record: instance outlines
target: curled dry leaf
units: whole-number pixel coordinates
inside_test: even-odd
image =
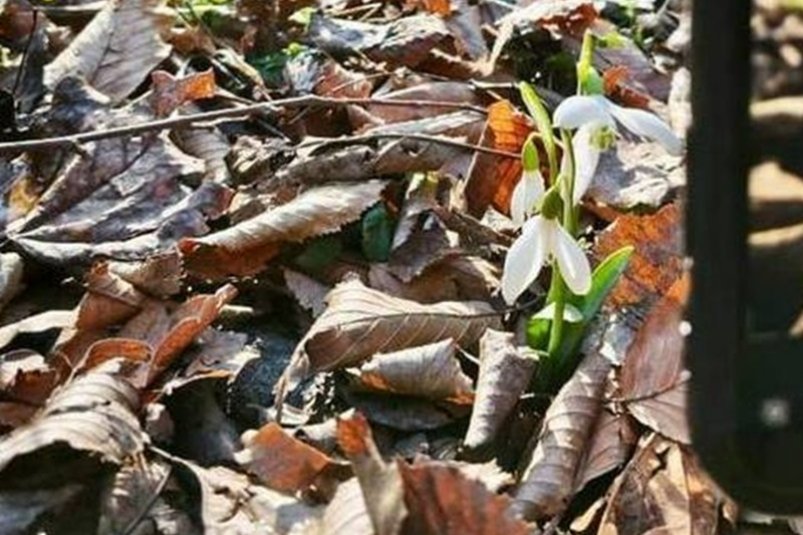
[[[512,192],[521,175],[521,161],[517,158],[507,158],[491,154],[476,152],[473,157],[466,180],[465,195],[469,214],[481,218],[488,207],[492,205],[500,212],[507,213]],[[525,115],[515,109],[510,102],[502,100],[489,106],[486,126],[479,145],[516,154],[520,153],[527,137],[533,129],[530,121]]]
[[[681,329],[689,286],[689,279],[685,277],[677,281],[662,300],[653,308],[628,351],[619,376],[619,385],[624,406],[639,422],[676,441],[686,444],[691,443],[686,414],[686,392],[689,375],[684,368],[684,338]]]
[[[480,340],[479,365],[479,373],[476,390],[476,399],[463,446],[470,450],[477,450],[491,443],[521,396],[527,389],[537,366],[537,357],[525,347],[515,345],[515,334],[488,329]]]
[[[38,517],[49,507],[59,506],[59,500],[53,498],[71,486],[82,487],[111,465],[119,465],[143,450],[145,437],[141,431],[136,414],[139,403],[139,396],[135,389],[118,375],[117,362],[108,367],[80,378],[55,394],[41,413],[27,425],[19,428],[0,441],[0,503],[13,503],[17,500],[29,501],[31,509],[25,514],[9,516],[16,524],[5,533],[21,533],[30,531]],[[47,494],[33,500],[38,491]],[[42,502],[48,502],[46,507],[40,506]]]
[[[389,353],[378,353],[360,366],[359,376],[362,383],[372,389],[438,400],[446,399],[460,403],[471,403],[473,399],[472,380],[461,371],[456,355],[457,346],[451,338],[443,341]]]
[[[366,287],[358,280],[350,280],[336,286],[328,297],[328,308],[318,319],[296,348],[293,359],[286,373],[292,384],[311,373],[357,365],[378,352],[391,352],[452,338],[463,347],[476,343],[486,328],[499,325],[499,317],[489,305],[483,302],[445,302],[429,305],[392,297]]]
[[[520,485],[516,492],[514,507],[518,514],[528,519],[539,519],[548,518],[563,512],[573,494],[575,479],[585,453],[590,446],[589,441],[600,413],[604,388],[611,365],[606,359],[597,353],[591,353],[586,356],[572,377],[561,389],[547,411],[539,435],[538,443],[525,471]]]
[[[137,88],[151,70],[170,55],[171,47],[163,41],[173,22],[173,15],[165,6],[164,0],[115,0],[108,3],[58,57],[45,68],[45,83],[51,90],[66,76],[80,76],[86,79],[92,87],[110,97],[113,102],[120,102]]]
[[[702,535],[718,532],[717,527],[721,500],[689,451],[680,445],[672,443],[654,434],[643,440],[638,451],[613,485],[598,533],[602,535],[640,535],[646,533],[663,533]]]
[[[344,472],[344,467],[331,458],[312,447],[290,436],[277,423],[268,423],[251,436],[243,437],[245,449],[236,454],[236,460],[268,487],[281,491],[291,493],[306,490],[313,486],[325,491],[330,489],[335,474]]]
[[[338,419],[337,433],[339,446],[351,463],[360,485],[368,515],[377,535],[397,535],[408,513],[403,497],[402,481],[397,465],[386,464],[381,457],[373,438],[368,422],[361,414],[357,413],[347,418]]]
[[[244,275],[256,273],[264,267],[265,263],[278,253],[282,244],[286,242],[301,242],[306,239],[338,231],[344,224],[357,220],[363,212],[379,200],[387,182],[372,180],[367,182],[347,184],[332,184],[308,190],[286,204],[223,230],[201,238],[186,239],[181,241],[180,248],[190,269],[199,274],[215,277],[233,274]]]

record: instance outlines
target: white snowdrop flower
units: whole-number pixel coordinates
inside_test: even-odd
[[[610,147],[614,143],[617,122],[637,136],[659,142],[671,155],[680,155],[683,151],[683,142],[676,136],[668,125],[654,114],[637,108],[627,108],[617,105],[601,95],[592,96],[573,96],[566,99],[556,108],[554,115],[554,125],[559,128],[570,129],[577,129],[573,141],[576,168],[573,199],[575,203],[579,202],[590,185],[597,168],[601,151]]]
[[[571,291],[578,295],[587,294],[591,287],[591,272],[588,260],[580,247],[573,238],[559,223],[556,219],[539,215],[530,219],[524,224],[521,235],[512,245],[506,257],[502,280],[502,294],[507,304],[513,304],[516,300],[535,280],[546,262],[554,258],[564,280]]]

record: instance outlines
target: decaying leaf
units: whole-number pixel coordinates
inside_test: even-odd
[[[614,484],[598,533],[602,535],[638,535],[646,533],[708,534],[717,532],[720,499],[713,490],[691,453],[682,446],[672,443],[653,434],[643,439],[638,451]]]
[[[254,434],[244,439],[245,449],[236,455],[238,462],[270,488],[285,492],[295,492],[305,490],[312,486],[317,486],[323,490],[328,490],[337,471],[343,472],[342,466],[338,467],[338,463],[314,448],[290,436],[274,422],[266,425]]]
[[[480,363],[475,402],[463,446],[471,450],[479,449],[493,441],[505,421],[528,386],[537,366],[537,357],[529,352],[527,348],[515,345],[515,334],[489,329],[480,340]]]
[[[682,330],[685,303],[689,288],[688,278],[682,278],[672,286],[667,294],[652,310],[628,351],[619,376],[621,394],[625,407],[637,420],[658,432],[676,441],[686,444],[691,443],[686,414],[686,392],[689,375],[684,368],[683,354],[684,350],[684,337]]]
[[[473,399],[473,390],[470,378],[461,371],[456,355],[456,345],[452,339],[389,353],[378,353],[359,367],[359,378],[362,383],[372,389],[433,399],[446,399],[462,403],[470,403]]]
[[[345,224],[355,220],[368,208],[378,201],[386,182],[374,180],[369,182],[346,184],[331,184],[306,191],[288,203],[221,231],[201,238],[183,240],[179,245],[191,270],[209,276],[216,276],[232,274],[247,275],[261,270],[266,262],[276,255],[284,242],[296,242],[337,231]]]
[[[522,478],[521,483],[515,494],[515,508],[518,514],[528,519],[549,518],[564,511],[574,491],[573,484],[601,410],[603,390],[611,365],[605,358],[595,352],[587,355],[572,377],[561,389],[545,415],[538,442]]]
[[[86,79],[90,85],[108,96],[115,102],[119,102],[129,95],[145,78],[151,70],[169,55],[171,48],[162,39],[172,24],[172,13],[166,9],[164,0],[114,0],[106,5],[90,23],[54,61],[45,68],[45,83],[51,90],[66,76],[80,76]]]
[[[356,279],[339,284],[329,295],[327,309],[318,319],[296,349],[293,362],[287,372],[291,382],[315,372],[357,365],[378,352],[391,352],[452,338],[462,346],[470,345],[478,340],[486,328],[499,325],[499,318],[490,306],[483,302],[445,302],[427,305],[392,297],[366,287]]]

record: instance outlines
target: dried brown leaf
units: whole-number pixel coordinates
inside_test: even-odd
[[[476,450],[489,444],[495,439],[498,432],[528,386],[537,366],[537,356],[529,353],[526,347],[516,346],[514,334],[488,329],[480,341],[480,361],[476,392],[476,399],[463,445],[470,450]]]
[[[683,256],[683,231],[681,221],[681,208],[674,203],[661,208],[656,214],[644,215],[622,215],[607,229],[601,233],[595,247],[595,255],[601,259],[627,245],[631,245],[636,249],[627,269],[614,289],[608,297],[607,304],[615,309],[638,305],[647,309],[669,290],[681,274]]]
[[[52,390],[61,378],[59,373],[47,363],[46,359],[37,353],[27,350],[15,350],[0,356],[0,396],[5,400],[23,404],[36,409],[42,406],[49,396]]]
[[[166,71],[156,71],[151,74],[152,88],[150,102],[156,117],[166,116],[186,103],[213,97],[216,91],[215,77],[212,68],[206,71],[192,74],[178,79]]]
[[[478,340],[486,328],[499,325],[499,318],[488,304],[481,302],[444,302],[432,305],[425,305],[393,297],[365,287],[359,280],[350,280],[335,287],[328,297],[328,308],[318,319],[295,350],[293,360],[287,372],[292,382],[315,372],[357,365],[378,352],[391,352],[452,338],[462,346],[470,345]]]
[[[647,143],[622,140],[616,144],[614,150],[607,151],[602,154],[592,183],[586,195],[587,198],[600,205],[622,211],[629,211],[639,209],[658,209],[676,194],[678,189],[686,184],[684,161],[679,157],[669,155],[661,145],[653,142]]]
[[[460,403],[471,403],[473,399],[473,391],[471,379],[462,372],[456,356],[457,347],[452,339],[389,353],[378,353],[359,367],[359,380],[366,386],[372,389],[406,395],[417,396],[437,400],[445,399]]]
[[[690,433],[686,416],[686,391],[689,375],[684,368],[684,337],[681,330],[689,284],[688,278],[682,278],[671,287],[666,295],[651,311],[628,351],[619,376],[619,383],[624,405],[635,418],[652,429],[676,441],[686,444],[690,444]]]
[[[0,501],[14,496],[18,488],[55,488],[63,484],[83,484],[102,473],[105,466],[122,463],[143,450],[145,438],[141,430],[136,414],[139,404],[139,397],[135,389],[116,374],[120,371],[117,363],[110,363],[107,367],[79,378],[56,393],[41,412],[28,424],[19,428],[3,439],[0,451]],[[27,519],[32,522],[36,517]]]
[[[695,459],[684,447],[670,442],[652,434],[640,444],[639,450],[612,487],[608,503],[598,533],[602,535],[640,535],[646,533],[664,533],[702,535],[717,533],[720,498],[700,469]]]
[[[469,405],[452,403],[448,401],[436,401],[423,398],[382,393],[345,392],[344,397],[349,404],[364,414],[367,419],[374,423],[378,423],[390,428],[408,432],[418,432],[438,429],[467,416],[471,410]]]
[[[281,245],[286,242],[301,242],[306,239],[338,231],[344,224],[355,220],[368,208],[378,201],[387,183],[377,180],[348,184],[332,184],[308,190],[286,204],[223,230],[201,238],[186,239],[181,241],[180,248],[190,269],[202,274],[216,276],[232,274],[245,275],[260,271],[268,260],[277,254]]]
[[[574,492],[573,484],[598,419],[602,405],[603,391],[611,365],[606,359],[597,353],[592,353],[586,356],[572,377],[561,389],[545,415],[539,435],[538,443],[525,471],[520,485],[515,495],[515,509],[524,519],[549,518],[564,511]]]
[[[151,70],[169,55],[171,47],[163,41],[162,36],[166,36],[173,21],[172,13],[166,9],[164,0],[115,0],[108,3],[60,55],[45,68],[45,83],[51,90],[66,76],[80,76],[86,79],[90,85],[108,96],[115,102],[120,102],[138,87]]]
[[[627,461],[638,439],[633,423],[627,415],[615,414],[603,409],[589,440],[589,444],[576,474],[574,485],[575,493],[580,492],[588,482],[624,465]]]
[[[252,436],[244,438],[245,449],[236,454],[237,461],[268,487],[285,492],[295,492],[305,490],[312,486],[330,485],[328,481],[338,469],[337,463],[331,458],[312,447],[290,436],[277,424],[271,423],[264,426]]]
[[[431,463],[410,466],[400,460],[397,464],[404,486],[404,501],[410,513],[404,522],[403,533],[422,535],[524,535],[532,532],[533,527],[514,517],[511,512],[511,500],[506,496],[493,494],[479,481],[467,478],[457,467]]]
[[[521,164],[519,159],[507,158],[491,154],[475,152],[467,175],[465,192],[468,213],[476,217],[482,217],[488,206],[492,205],[500,212],[507,213],[513,190],[521,175]],[[517,110],[507,101],[499,101],[488,107],[488,117],[485,130],[480,141],[480,145],[517,154],[521,151],[523,145],[532,130],[531,122],[526,116]]]

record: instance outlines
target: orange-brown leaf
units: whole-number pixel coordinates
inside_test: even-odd
[[[481,217],[489,205],[504,213],[508,212],[510,199],[513,190],[521,175],[521,163],[518,157],[506,157],[477,152],[474,156],[468,175],[465,193],[469,211],[473,216]],[[518,155],[528,136],[533,129],[531,122],[526,116],[514,108],[510,102],[503,100],[489,106],[487,123],[480,145]]]
[[[154,71],[151,76],[153,91],[151,98],[151,103],[156,116],[166,116],[184,104],[192,101],[210,98],[215,95],[216,87],[214,73],[211,68],[206,71],[192,74],[178,79],[166,71]]]
[[[632,257],[627,270],[609,296],[607,303],[613,307],[621,307],[653,303],[666,293],[682,273],[683,236],[680,207],[671,203],[652,215],[623,215],[601,234],[595,248],[596,257],[600,259],[629,244],[635,247],[635,253]]]
[[[336,465],[332,459],[314,448],[290,436],[277,423],[269,423],[261,428],[248,442],[245,450],[238,454],[238,460],[252,474],[269,487],[286,492],[296,492],[305,490],[316,483],[328,471]]]

